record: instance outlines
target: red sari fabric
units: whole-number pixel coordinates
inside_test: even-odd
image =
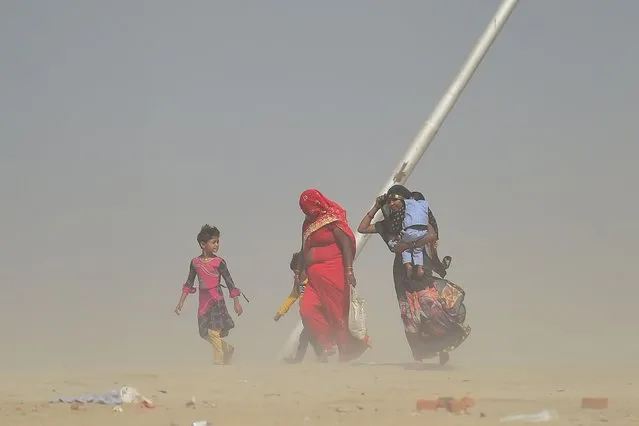
[[[354,256],[356,248],[355,237],[347,222],[345,210],[338,204],[328,199],[316,190],[307,190],[300,196],[300,208],[308,216],[303,225],[303,248],[307,270],[308,282],[300,309],[302,320],[324,350],[332,350],[337,343],[341,361],[351,360],[360,356],[368,347],[368,338],[362,341],[352,336],[349,330],[348,323],[350,300],[350,289],[346,282],[342,252],[333,233],[336,227],[346,233],[351,242]]]

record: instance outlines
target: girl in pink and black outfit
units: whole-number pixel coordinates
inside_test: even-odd
[[[218,250],[220,233],[216,227],[204,225],[198,235],[197,240],[202,250],[202,254],[191,260],[189,274],[186,282],[182,288],[182,293],[178,304],[174,312],[179,315],[188,294],[197,292],[194,286],[197,276],[199,287],[198,326],[200,336],[212,344],[214,351],[214,364],[229,364],[234,352],[234,347],[223,340],[235,325],[229,313],[224,300],[220,278],[223,278],[230,295],[234,302],[234,310],[239,317],[243,311],[239,298],[242,292],[235,286],[226,263],[223,259],[215,254]]]

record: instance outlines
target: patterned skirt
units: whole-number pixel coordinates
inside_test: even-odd
[[[198,316],[198,326],[200,337],[207,338],[209,329],[220,330],[220,337],[226,337],[229,333],[229,331],[235,327],[234,322],[228,311],[225,301],[223,299],[219,300],[212,300],[210,301],[206,311],[202,314]]]
[[[471,328],[465,324],[466,309],[463,303],[464,291],[460,287],[445,279],[433,279],[429,286],[422,289],[404,289],[404,295],[398,294],[398,301],[406,335],[415,359],[425,359],[435,356],[440,352],[448,352],[454,350],[464,342],[471,332]]]

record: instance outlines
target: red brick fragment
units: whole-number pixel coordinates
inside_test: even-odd
[[[608,398],[602,397],[582,397],[581,407],[584,409],[604,409],[608,408]]]
[[[439,407],[440,405],[438,400],[437,400],[418,399],[416,405],[417,410],[420,411],[436,411]]]

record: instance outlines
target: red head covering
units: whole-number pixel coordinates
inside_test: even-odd
[[[327,198],[319,191],[315,189],[307,189],[300,195],[299,203],[301,210],[308,216],[304,222],[303,227],[303,238],[305,242],[309,235],[326,225],[333,223],[348,235],[352,242],[353,246],[353,250],[355,250],[355,238],[353,233],[348,225],[346,211],[337,203]]]
[[[299,204],[301,209],[311,220],[315,221],[322,218],[324,216],[330,215],[339,217],[341,219],[346,220],[346,212],[339,204],[327,198],[319,191],[315,189],[307,189],[300,196]]]

